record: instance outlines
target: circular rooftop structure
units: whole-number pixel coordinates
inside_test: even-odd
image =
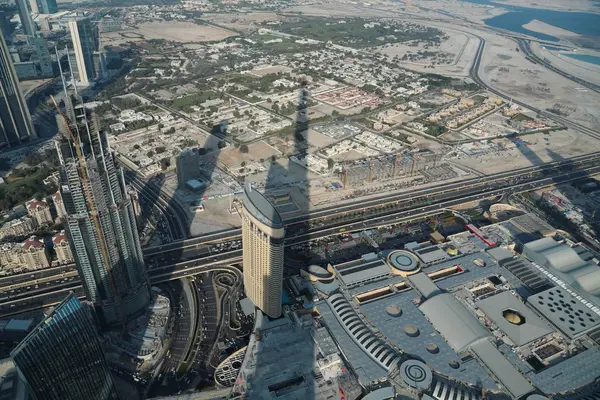
[[[409,275],[416,272],[420,269],[420,263],[416,255],[408,251],[404,250],[395,250],[388,255],[387,260],[388,264],[392,269],[394,273],[400,275],[404,276]]]
[[[414,325],[410,324],[406,324],[403,329],[406,335],[410,337],[415,337],[419,336],[420,332],[418,328]]]
[[[454,360],[450,360],[448,363],[450,367],[454,369],[458,369],[460,367],[460,363],[458,361]]]
[[[308,268],[308,272],[313,275],[319,278],[327,278],[331,277],[331,275],[327,270],[320,266],[316,265],[310,265]]]
[[[395,305],[390,305],[386,307],[386,310],[387,314],[393,317],[398,317],[402,315],[402,310],[399,306]]]
[[[428,352],[432,354],[436,354],[439,353],[439,348],[436,344],[432,343],[428,343],[425,347]]]
[[[539,394],[534,394],[527,397],[526,400],[549,400],[549,398]]]
[[[408,360],[401,364],[400,369],[400,375],[406,384],[411,387],[421,391],[429,389],[432,383],[433,378],[431,369],[423,362],[416,360]]]

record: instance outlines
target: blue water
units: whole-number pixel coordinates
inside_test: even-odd
[[[485,20],[486,25],[536,37],[542,40],[553,41],[559,41],[556,37],[528,30],[521,27],[535,19],[585,36],[600,36],[600,14],[576,12],[564,12],[549,10],[507,5],[495,2],[491,0],[460,0],[467,2],[503,8],[509,10],[510,12]]]
[[[564,55],[571,58],[589,63],[597,65],[600,65],[600,57],[596,56],[589,55],[583,54],[577,54],[561,53]]]

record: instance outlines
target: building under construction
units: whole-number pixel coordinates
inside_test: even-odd
[[[424,175],[424,171],[439,167],[441,155],[427,151],[425,152],[390,155],[360,160],[345,166],[342,170],[340,178],[345,187],[376,181],[382,181],[402,177],[408,177],[418,175]]]
[[[61,193],[67,214],[67,228],[70,244],[87,298],[94,305],[106,325],[123,324],[131,317],[144,311],[150,300],[150,288],[143,259],[132,202],[126,188],[123,172],[109,149],[107,136],[100,128],[98,123],[83,106],[67,104],[67,118],[61,130],[62,137],[55,142],[61,165]]]

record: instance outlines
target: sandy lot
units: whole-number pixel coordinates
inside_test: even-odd
[[[410,21],[417,22],[422,25],[441,29],[445,34],[449,36],[449,39],[441,43],[439,48],[422,49],[422,45],[418,47],[412,47],[399,44],[380,49],[382,53],[387,54],[393,58],[397,53],[401,58],[407,50],[415,53],[420,50],[433,51],[439,51],[452,54],[452,62],[440,65],[436,63],[434,72],[449,76],[468,76],[471,65],[479,43],[478,39],[468,33],[468,30],[454,29],[450,27],[450,24],[434,23],[423,20],[412,20]],[[413,62],[400,61],[398,65],[405,68],[419,72],[429,73],[433,70],[428,68],[431,64],[431,60],[426,59]]]
[[[277,21],[284,18],[274,13],[233,13],[214,13],[216,14],[209,13],[203,14],[202,19],[209,21],[215,24],[243,32],[247,33],[256,31],[260,27],[259,24],[263,22]]]
[[[162,39],[179,42],[200,42],[219,41],[236,34],[226,29],[205,25],[201,25],[185,22],[164,21],[166,22],[151,22],[141,24],[138,29],[116,32],[112,32],[110,37],[122,36],[118,33],[128,34],[126,33],[136,33],[143,36],[144,40],[155,39]],[[140,40],[133,38],[122,38],[124,42]]]
[[[563,11],[595,12],[599,14],[600,10],[597,6],[594,6],[594,0],[539,0],[535,1],[527,0],[495,0],[496,2],[506,4],[534,8],[539,8]]]
[[[564,52],[553,51],[539,45],[539,43],[532,42],[532,49],[537,56],[543,59],[547,59],[551,61],[552,65],[577,77],[596,84],[600,84],[600,65],[598,65],[582,61],[569,57],[563,54]],[[577,52],[577,54],[589,54],[595,56],[600,57],[600,52],[594,52],[590,50]]]
[[[569,80],[539,65],[528,61],[521,52],[516,51],[516,43],[509,39],[482,31],[476,32],[487,40],[479,72],[481,78],[487,83],[509,96],[520,100],[540,109],[553,108],[557,106],[570,110],[566,117],[596,130],[600,130],[600,116],[598,112],[598,104],[600,104],[600,94],[580,87],[577,83]]]
[[[469,167],[484,173],[493,173],[522,167],[526,167],[546,162],[556,161],[599,150],[600,146],[597,140],[592,139],[578,132],[567,130],[568,131],[552,132],[549,136],[549,142],[544,139],[546,135],[540,134],[528,135],[523,138],[531,146],[527,147],[523,146],[496,154],[490,153],[482,157],[463,158],[458,160],[451,160],[455,163]]]
[[[220,153],[219,162],[229,168],[235,168],[240,166],[243,161],[247,163],[260,160],[262,157],[265,161],[273,155],[279,156],[281,154],[277,150],[263,141],[248,144],[249,153],[242,153],[236,148],[228,148]]]
[[[273,66],[262,68],[258,68],[250,71],[249,74],[250,75],[258,77],[262,77],[270,74],[283,73],[288,73],[293,72],[291,68],[285,66],[281,66],[277,65],[278,66]]]
[[[575,33],[543,22],[538,20],[534,20],[522,26],[525,28],[532,31],[557,37],[580,36]]]

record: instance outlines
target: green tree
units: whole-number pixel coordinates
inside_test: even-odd
[[[242,153],[248,153],[249,151],[248,145],[244,144],[240,146],[239,151]]]
[[[222,140],[218,142],[218,148],[221,149],[225,148],[226,146],[226,142]]]
[[[332,158],[328,158],[327,161],[329,171],[330,170],[332,170],[334,166],[334,164],[335,164],[333,159]]]

